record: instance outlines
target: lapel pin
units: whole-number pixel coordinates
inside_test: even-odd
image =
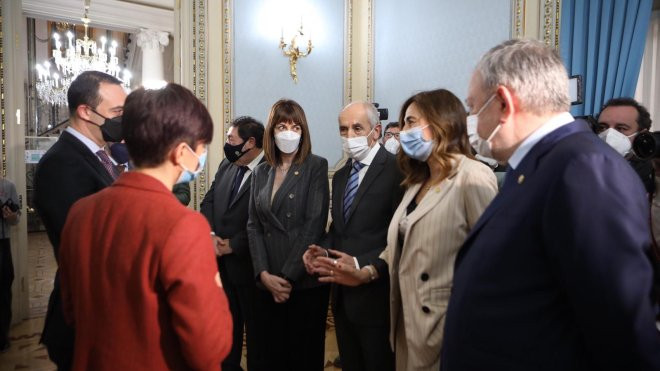
[[[294,175],[298,176],[296,175],[299,175],[299,171],[295,171],[294,174]]]
[[[522,184],[524,182],[525,178],[525,176],[521,174],[518,178],[518,184]]]

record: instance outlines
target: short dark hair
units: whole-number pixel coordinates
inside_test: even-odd
[[[231,126],[236,128],[238,132],[239,137],[245,141],[249,140],[250,136],[255,138],[256,146],[258,148],[263,148],[264,125],[257,120],[249,116],[241,116],[236,118],[232,121]]]
[[[386,132],[389,128],[395,127],[396,128],[400,128],[399,122],[395,121],[393,122],[391,122],[386,125],[384,131],[382,132]]]
[[[281,154],[275,143],[274,136],[275,126],[281,122],[294,123],[301,126],[302,132],[298,152],[295,154],[293,162],[296,164],[301,164],[311,152],[311,141],[309,129],[304,111],[298,103],[292,100],[286,99],[281,99],[272,106],[269,116],[264,139],[264,155],[268,163],[274,167],[281,163]]]
[[[191,91],[181,85],[170,83],[163,88],[155,90],[138,89],[129,94],[125,103],[122,121],[122,128],[127,147],[131,158],[136,167],[156,167],[165,161],[169,151],[181,142],[186,142],[194,151],[199,142],[207,144],[211,142],[213,134],[213,125],[211,117],[203,103],[197,99]]]
[[[651,128],[652,121],[649,114],[648,110],[634,99],[629,97],[622,97],[618,98],[614,98],[607,101],[600,111],[599,115],[608,107],[623,106],[627,106],[634,107],[638,113],[637,122],[640,131],[645,129],[648,130]]]
[[[95,109],[100,104],[101,100],[99,93],[99,88],[101,83],[105,83],[119,85],[123,84],[120,80],[108,74],[98,71],[85,71],[76,77],[76,78],[71,84],[67,92],[68,105],[70,116],[74,116],[79,105],[88,105]]]

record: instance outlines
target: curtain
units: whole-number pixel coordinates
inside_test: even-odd
[[[561,17],[560,52],[570,76],[581,75],[583,80],[583,103],[572,107],[571,113],[576,116],[597,114],[605,102],[614,97],[630,97],[634,96],[640,69],[651,12],[653,0],[564,0],[562,4]]]
[[[656,131],[660,129],[660,11],[654,11],[651,18],[646,44],[635,95],[635,99],[648,109],[652,119],[652,130]]]

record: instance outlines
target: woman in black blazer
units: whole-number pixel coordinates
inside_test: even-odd
[[[308,246],[319,242],[324,234],[328,215],[329,197],[327,170],[327,160],[312,154],[309,131],[304,111],[297,102],[290,100],[279,100],[271,109],[264,137],[263,147],[266,161],[256,168],[252,178],[249,218],[247,227],[251,254],[257,283],[260,288],[255,301],[255,320],[258,364],[250,370],[299,370],[310,371],[323,369],[325,344],[325,324],[330,288],[306,273],[302,257]]]

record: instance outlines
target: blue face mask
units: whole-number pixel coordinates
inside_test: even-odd
[[[195,152],[186,144],[186,146],[194,156],[198,158],[198,165],[195,171],[191,171],[186,168],[182,163],[181,166],[184,169],[176,183],[177,184],[188,183],[196,179],[202,171],[207,157],[207,152],[206,148],[203,155],[197,156]]]
[[[428,125],[421,127],[416,127],[405,131],[401,131],[399,136],[401,147],[405,154],[414,159],[421,161],[426,161],[429,157],[435,143],[435,140],[426,141],[423,137],[423,129],[427,127]]]

